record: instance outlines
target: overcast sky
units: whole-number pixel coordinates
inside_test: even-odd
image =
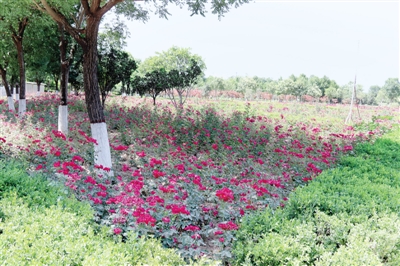
[[[260,1],[244,5],[227,13],[220,21],[216,15],[209,13],[205,17],[197,16],[190,17],[188,10],[170,6],[171,17],[167,20],[154,16],[146,23],[135,21],[127,21],[130,33],[126,49],[136,58],[145,59],[173,46],[190,47],[193,53],[201,55],[207,65],[206,76],[219,76],[225,78],[232,76],[257,76],[275,79],[286,78],[292,74],[298,75],[302,73],[321,77],[325,75],[343,85],[353,80],[357,72],[357,83],[363,85],[365,91],[372,85],[382,86],[387,78],[399,76],[399,1],[342,1],[338,0],[328,1],[320,1]]]

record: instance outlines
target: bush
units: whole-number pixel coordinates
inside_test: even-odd
[[[93,222],[93,211],[89,205],[78,201],[59,188],[50,184],[40,175],[29,176],[24,170],[24,164],[20,162],[1,161],[0,172],[0,262],[9,265],[126,265],[181,265],[185,263],[182,259],[174,250],[165,250],[157,240],[144,237],[140,238],[132,232],[123,242],[121,236],[116,236],[111,233],[109,228],[100,226]]]
[[[325,171],[306,187],[298,188],[291,196],[284,209],[269,210],[247,218],[241,225],[234,248],[234,253],[236,257],[235,264],[282,265],[399,265],[400,257],[400,200],[398,196],[400,192],[400,130],[396,130],[372,144],[362,143],[355,148],[355,156],[346,156],[341,159],[337,168]]]
[[[2,231],[0,235],[0,260],[8,265],[106,265],[181,265],[185,262],[172,250],[163,249],[158,241],[152,239],[138,238],[135,234],[130,235],[126,243],[122,243],[120,238],[110,238],[109,230],[104,227],[99,227],[92,223],[92,215],[79,215],[66,211],[59,206],[53,206],[42,211],[27,206],[22,200],[17,198],[16,193],[11,193],[9,197],[0,200],[0,207],[5,215],[5,220],[0,222],[0,227]]]

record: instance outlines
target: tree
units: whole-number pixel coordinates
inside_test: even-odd
[[[203,87],[205,96],[210,96],[211,93],[212,95],[212,91],[218,92],[216,91],[221,91],[225,90],[225,83],[223,78],[219,77],[209,76],[204,80],[204,84]]]
[[[36,82],[37,86],[38,92],[40,91],[40,85],[46,80],[47,76],[51,75],[51,66],[52,62],[58,62],[59,53],[58,52],[59,48],[59,44],[57,40],[57,31],[56,24],[50,20],[49,23],[41,25],[40,30],[33,32],[28,31],[25,37],[26,43],[24,46],[26,55],[25,57],[27,73],[27,77],[31,80]]]
[[[185,70],[181,71],[177,69],[174,69],[168,72],[168,82],[167,91],[168,95],[176,109],[182,109],[185,102],[187,98],[189,92],[197,81],[198,77],[203,73],[199,64],[195,59],[190,59],[190,62]],[[174,90],[177,91],[179,98],[179,103],[174,94]]]
[[[98,76],[103,108],[107,96],[115,86],[117,84],[121,82],[124,90],[125,86],[130,83],[130,77],[137,67],[136,63],[132,56],[121,49],[126,45],[125,39],[128,35],[125,25],[117,19],[113,21],[112,26],[109,24],[104,25],[105,31],[99,34],[99,42],[98,53],[99,59]]]
[[[131,0],[80,0],[85,14],[85,23],[83,27],[77,27],[69,22],[68,18],[68,13],[65,13],[66,7],[72,8],[79,1],[67,0],[36,0],[32,0],[37,6],[43,10],[57,22],[62,24],[66,30],[78,43],[82,47],[83,53],[83,69],[85,97],[88,115],[91,125],[92,137],[99,143],[95,147],[95,153],[96,155],[95,164],[100,164],[107,168],[111,168],[111,156],[108,136],[103,108],[101,104],[97,74],[97,46],[98,34],[101,18],[115,6],[117,12],[126,15],[130,18],[135,19],[141,19],[145,21],[148,19],[149,11],[145,9],[145,4],[151,1],[144,1],[144,4]],[[237,7],[244,3],[248,2],[248,0],[235,0],[229,1],[211,0],[211,12],[220,16],[229,11],[230,6]],[[182,2],[178,0],[155,2],[155,13],[162,17],[166,18],[169,14],[167,10],[167,6],[170,2],[182,7]],[[198,14],[205,15],[206,9],[204,2],[200,0],[186,2],[190,11],[194,14]]]
[[[167,50],[156,54],[156,55],[145,60],[140,66],[139,74],[148,73],[155,71],[159,71],[163,69],[167,72],[170,80],[170,85],[166,91],[169,97],[176,108],[182,108],[188,94],[193,85],[196,83],[198,77],[202,76],[205,69],[206,68],[204,62],[200,56],[191,53],[189,48],[181,48],[174,46]],[[175,90],[178,95],[178,99],[175,98]]]
[[[326,89],[325,90],[325,96],[330,100],[328,101],[332,102],[332,100],[338,98],[338,95],[337,88],[331,86]]]
[[[388,97],[390,100],[392,102],[397,103],[395,102],[400,102],[400,83],[397,78],[390,78],[386,80],[384,85],[382,88],[382,89]]]
[[[376,85],[370,87],[368,92],[366,96],[366,104],[373,105],[379,104],[378,103],[376,99],[378,94],[381,89],[381,87],[380,87]]]
[[[20,88],[19,95],[19,108],[18,112],[21,117],[26,113],[26,97],[25,92],[26,78],[25,67],[24,48],[23,44],[24,36],[28,24],[36,24],[41,23],[40,14],[36,10],[32,8],[31,2],[28,0],[22,0],[18,1],[3,1],[1,5],[0,14],[0,31],[5,38],[11,37],[16,49],[19,67],[19,84]]]
[[[154,70],[145,74],[144,76],[135,75],[131,82],[132,89],[137,93],[142,96],[148,93],[152,97],[153,101],[153,105],[156,105],[156,99],[160,93],[166,90],[170,85],[170,78],[167,72],[163,68],[158,70]]]
[[[132,57],[126,52],[120,50],[114,49],[112,46],[109,51],[103,51],[99,52],[99,59],[98,76],[103,108],[107,96],[112,89],[119,83],[128,79],[136,68],[136,64]]]

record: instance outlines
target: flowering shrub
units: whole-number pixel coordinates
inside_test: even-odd
[[[113,233],[126,238],[130,231],[157,236],[165,246],[178,248],[183,256],[190,257],[205,255],[226,259],[231,256],[230,249],[242,217],[269,206],[273,208],[283,208],[289,194],[296,186],[301,186],[312,180],[323,170],[333,166],[340,154],[352,152],[352,145],[358,141],[365,141],[380,134],[382,130],[378,125],[373,131],[360,131],[337,124],[327,123],[307,122],[304,118],[297,121],[287,119],[292,109],[304,107],[283,107],[268,105],[267,115],[277,110],[280,116],[276,117],[249,114],[250,104],[244,112],[224,113],[208,107],[199,108],[189,107],[177,115],[166,105],[159,104],[153,109],[133,98],[126,98],[125,106],[111,105],[106,109],[113,162],[113,174],[101,165],[93,165],[93,145],[97,145],[90,135],[89,123],[81,99],[75,96],[71,98],[70,127],[68,137],[57,131],[56,120],[57,96],[49,94],[33,100],[28,100],[28,112],[25,120],[17,121],[2,104],[0,135],[0,149],[10,156],[23,156],[31,162],[33,171],[41,171],[52,180],[62,182],[74,192],[79,199],[89,202],[94,208],[97,222],[109,225]]]

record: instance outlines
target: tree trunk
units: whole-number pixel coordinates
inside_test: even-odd
[[[100,98],[100,93],[97,74],[98,55],[97,54],[97,35],[100,22],[100,18],[92,16],[87,18],[86,30],[85,33],[86,45],[83,46],[83,53],[84,51],[83,62],[84,88],[86,105],[90,123],[91,123],[91,129],[92,137],[97,141],[97,145],[95,145],[95,164],[111,169],[112,166],[111,161],[111,155],[109,142],[103,107]]]
[[[17,55],[19,66],[20,84],[19,103],[19,107],[18,114],[23,117],[26,111],[26,86],[25,65],[23,47],[23,37],[24,31],[28,22],[28,18],[25,18],[21,20],[19,24],[18,33],[11,27],[12,33],[12,39],[17,49]]]
[[[36,80],[37,88],[37,95],[40,95],[40,89],[41,81],[40,80]]]
[[[68,42],[65,38],[63,25],[60,23],[58,23],[58,27],[60,35],[59,40],[60,38],[60,50],[61,72],[60,93],[61,95],[58,118],[58,131],[62,132],[64,135],[68,135],[68,103],[67,99],[68,91],[68,86],[69,74],[71,62],[74,52],[74,48],[71,48],[70,58],[67,58],[67,50]]]
[[[8,107],[9,111],[10,111],[14,112],[15,110],[14,103],[10,89],[6,76],[6,69],[1,66],[0,67],[0,74],[2,78],[3,82],[7,97],[8,101]]]
[[[19,85],[17,84],[15,84],[15,100],[18,101],[19,101]]]

